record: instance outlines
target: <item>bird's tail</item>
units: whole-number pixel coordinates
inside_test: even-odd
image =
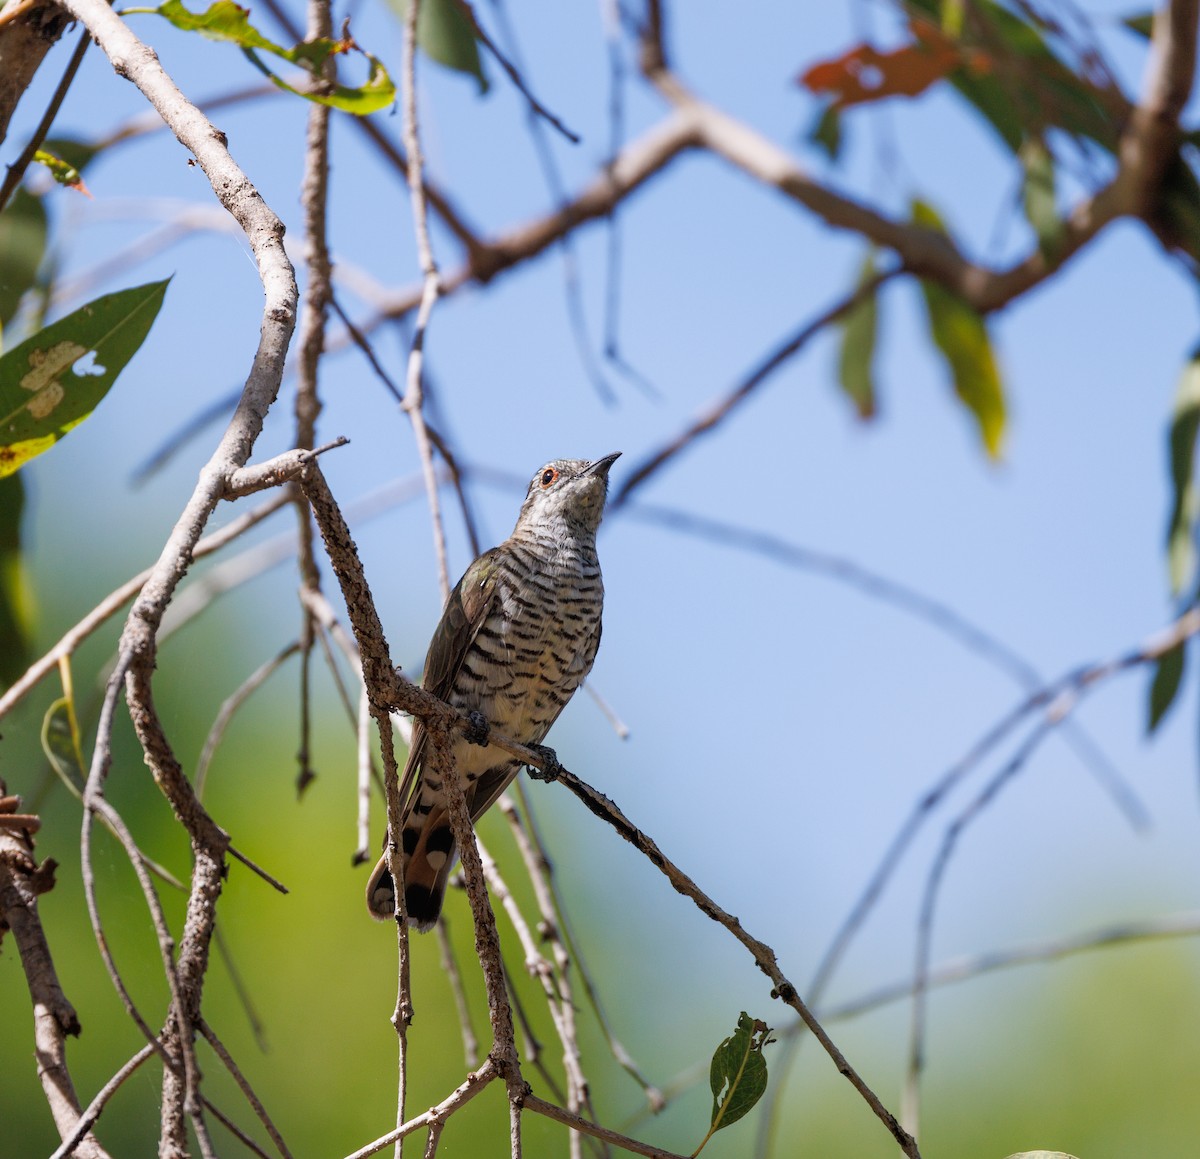
[[[421,932],[426,932],[432,928],[440,914],[449,877],[457,861],[457,848],[444,810],[420,819],[420,824],[407,827],[402,831],[402,847],[404,852],[405,904],[409,925]],[[394,918],[396,907],[395,883],[389,870],[385,853],[373,871],[367,886],[367,906],[375,920],[390,920]]]

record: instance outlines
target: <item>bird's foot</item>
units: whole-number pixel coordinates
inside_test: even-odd
[[[468,725],[463,729],[465,738],[469,743],[483,747],[488,745],[490,733],[490,725],[484,714],[474,709],[468,715]]]
[[[543,767],[527,766],[530,777],[538,781],[553,782],[561,778],[564,770],[554,750],[550,747],[538,744],[531,744],[526,746],[540,756],[543,762]]]

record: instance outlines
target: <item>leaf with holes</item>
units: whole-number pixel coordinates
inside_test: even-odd
[[[28,460],[46,450],[91,414],[144,340],[162,304],[168,282],[162,281],[105,295],[38,332],[0,357],[0,477],[12,473]]]
[[[768,1077],[763,1048],[774,1040],[769,1037],[771,1031],[763,1021],[751,1019],[745,1011],[740,1014],[735,1032],[718,1046],[712,1058],[710,1069],[710,1087],[714,1097],[709,1130],[692,1156],[698,1155],[713,1134],[744,1117],[757,1103],[766,1089]]]

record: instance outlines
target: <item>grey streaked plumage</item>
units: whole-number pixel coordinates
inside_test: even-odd
[[[554,460],[534,474],[511,537],[473,562],[450,596],[428,650],[423,681],[425,688],[461,711],[479,713],[499,732],[523,744],[539,744],[592,666],[600,640],[603,588],[595,541],[607,491],[607,476],[619,453],[594,461]],[[405,868],[405,899],[410,924],[423,931],[431,928],[440,912],[445,888],[457,856],[440,780],[424,766],[426,731],[416,722],[401,784],[402,814],[401,847]],[[520,763],[495,747],[475,745],[459,734],[452,744],[455,764],[464,781],[472,822],[491,806],[520,770]],[[367,905],[373,917],[385,921],[395,914],[395,887],[383,857],[374,870],[367,886]]]

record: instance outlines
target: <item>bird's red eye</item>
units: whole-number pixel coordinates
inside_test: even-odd
[[[543,472],[540,478],[540,483],[543,488],[547,488],[553,484],[559,476],[558,470],[548,466]]]

